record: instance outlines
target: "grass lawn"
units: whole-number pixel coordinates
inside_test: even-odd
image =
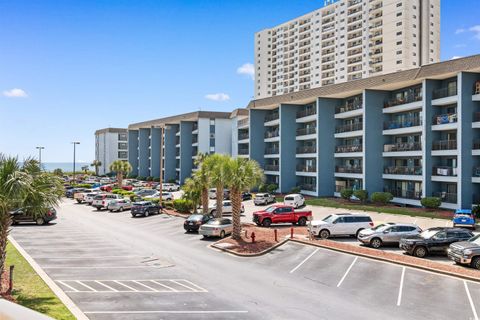
[[[15,265],[14,272],[14,279],[12,296],[16,299],[17,303],[26,307],[32,309],[56,319],[76,319],[65,306],[38,275],[29,264],[17,250],[14,246],[9,243],[7,246],[7,254],[6,265],[7,269],[11,265]]]

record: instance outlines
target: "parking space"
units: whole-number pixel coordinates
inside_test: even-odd
[[[281,250],[276,250],[264,257],[260,257],[256,263],[263,265],[269,265],[277,272],[282,272],[287,276],[295,277],[302,287],[309,287],[319,290],[330,288],[336,290],[347,299],[375,308],[387,309],[392,313],[392,317],[428,319],[478,319],[477,315],[480,305],[480,283],[473,282],[423,271],[415,269],[341,253],[322,248],[294,243],[287,243]]]

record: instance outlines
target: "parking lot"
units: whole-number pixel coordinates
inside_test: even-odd
[[[210,249],[211,240],[207,241],[197,234],[183,232],[183,219],[164,215],[151,216],[147,218],[132,218],[129,212],[118,213],[98,212],[89,206],[76,204],[67,199],[58,211],[59,217],[53,224],[39,227],[23,225],[12,228],[13,237],[90,319],[311,319],[315,318],[336,319],[352,318],[359,319],[385,318],[394,319],[478,319],[477,312],[480,308],[480,284],[309,246],[289,243],[264,256],[253,258],[239,258]]]

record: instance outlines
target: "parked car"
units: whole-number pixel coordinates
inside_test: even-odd
[[[290,194],[284,197],[284,204],[287,205],[293,206],[294,208],[298,208],[305,205],[305,200],[302,194]]]
[[[463,227],[470,228],[474,230],[476,229],[476,223],[474,215],[470,209],[459,209],[461,210],[456,210],[456,211],[453,218],[453,227]]]
[[[322,239],[326,239],[332,236],[357,236],[362,230],[370,228],[374,226],[371,217],[365,214],[340,213],[336,214],[333,214],[326,217],[322,220],[312,221],[311,226],[311,231],[312,235],[320,237]]]
[[[153,189],[142,189],[134,192],[137,196],[141,197],[145,197],[150,196],[157,195],[158,198],[159,196],[159,192],[157,190]]]
[[[111,192],[113,190],[114,186],[112,185],[102,185],[100,188],[101,191],[107,192]]]
[[[447,255],[447,250],[452,243],[461,241],[465,241],[473,237],[473,233],[471,231],[461,228],[443,228],[435,227],[423,231],[420,235],[403,238],[400,241],[399,247],[406,252],[417,257],[422,258],[430,254],[435,253]]]
[[[457,242],[450,245],[447,251],[448,257],[452,260],[459,264],[468,265],[476,269],[480,270],[480,233],[467,241]]]
[[[160,214],[162,211],[162,207],[159,205],[149,201],[139,201],[141,202],[136,202],[132,205],[131,210],[132,217],[136,217],[138,215],[142,215],[146,217],[147,217],[152,214]]]
[[[180,186],[176,184],[170,183],[163,183],[162,186],[162,190],[165,191],[171,192],[178,191],[180,190]],[[160,189],[158,185],[157,189]]]
[[[93,201],[95,196],[99,194],[101,192],[96,191],[95,192],[87,193],[85,197],[85,200],[84,200],[87,205],[92,205]]]
[[[109,201],[109,203],[107,205],[107,210],[111,211],[109,212],[114,212],[114,211],[118,212],[128,210],[130,210],[132,206],[132,202],[130,200],[126,199],[116,199]]]
[[[57,214],[55,209],[53,208],[48,209],[46,213],[42,216],[35,217],[27,212],[28,211],[21,208],[10,212],[11,220],[12,220],[12,224],[15,224],[27,222],[34,222],[38,225],[43,225],[52,221],[56,219],[57,218]]]
[[[160,192],[159,192],[155,190],[155,193],[146,195],[147,196],[140,196],[142,197],[146,200],[148,200],[159,199],[160,197]]]
[[[276,201],[274,196],[268,193],[257,193],[255,196],[254,200],[254,204],[257,205],[267,205],[275,202]]]
[[[73,199],[75,194],[77,193],[84,192],[88,191],[90,189],[82,188],[72,188],[65,191],[65,195],[67,198],[71,198]]]
[[[244,201],[251,200],[252,198],[252,194],[247,192],[243,192],[242,195],[242,201]]]
[[[232,214],[233,210],[232,209],[232,205],[230,200],[226,200],[222,202],[222,213],[225,214]],[[216,209],[216,204],[213,204],[213,205],[209,207],[208,211],[211,215],[215,215],[217,210]],[[245,212],[245,210],[243,204],[241,206],[241,213]]]
[[[103,193],[105,194],[100,194],[96,195],[93,199],[92,206],[96,208],[96,209],[100,211],[104,209],[107,209],[108,203],[112,200],[121,199],[123,198],[119,195],[113,194],[107,194]]]
[[[86,189],[81,192],[75,192],[73,198],[80,204],[84,202],[86,198],[87,194],[94,192],[94,190],[92,189]]]
[[[190,215],[185,221],[184,224],[184,228],[187,232],[194,231],[198,231],[201,225],[202,225],[206,223],[210,220],[214,218],[212,215],[208,214],[205,215],[201,214],[192,214],[194,215]]]
[[[374,248],[379,248],[385,244],[399,244],[401,238],[408,236],[414,236],[420,234],[421,230],[418,226],[414,224],[392,223],[388,223],[384,224],[381,224],[375,227],[363,230],[358,233],[357,239],[364,244],[366,244]]]
[[[233,229],[233,225],[231,220],[227,218],[216,218],[210,220],[206,223],[200,226],[199,230],[199,234],[203,235],[204,238],[213,237],[218,237],[223,238],[227,235],[232,233]]]
[[[213,189],[209,189],[209,198],[212,199],[216,199],[216,188],[211,188]],[[227,200],[230,198],[230,191],[228,189],[224,189],[223,193],[223,197],[226,201]]]
[[[264,210],[255,212],[253,214],[253,222],[260,226],[268,227],[272,224],[283,223],[290,223],[295,224],[297,223],[301,226],[305,226],[308,220],[311,220],[312,215],[312,211],[308,210],[295,210],[294,207],[282,204],[277,204],[269,207]]]

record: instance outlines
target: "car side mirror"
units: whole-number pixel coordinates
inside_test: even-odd
[[[333,221],[332,224],[337,224],[337,221]]]

